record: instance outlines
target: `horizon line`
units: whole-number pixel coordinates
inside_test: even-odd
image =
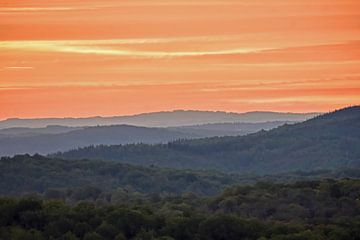
[[[198,112],[217,113],[236,114],[259,113],[270,113],[293,114],[321,114],[334,111],[340,109],[350,107],[350,106],[345,106],[343,107],[330,110],[326,111],[318,111],[300,112],[278,111],[262,110],[258,110],[239,112],[234,111],[216,110],[212,110],[190,109],[183,109],[163,110],[159,111],[141,112],[132,114],[116,115],[96,115],[80,116],[76,117],[72,116],[50,116],[28,117],[23,118],[21,117],[16,117],[0,118],[0,121],[19,120],[28,120],[61,119],[82,119],[99,118],[103,118],[126,117],[132,117],[142,115],[161,113],[187,112]],[[352,105],[351,106],[358,106],[356,104]]]

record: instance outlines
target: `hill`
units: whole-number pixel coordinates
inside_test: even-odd
[[[149,127],[171,127],[202,124],[215,123],[251,122],[249,123],[275,121],[303,121],[318,115],[320,113],[290,113],[268,112],[229,113],[225,112],[195,111],[176,110],[178,111],[159,112],[147,113],[135,115],[127,116],[101,117],[77,118],[53,118],[31,119],[18,119],[16,118],[0,121],[0,129],[7,128],[20,127],[41,128],[50,125],[56,125],[78,127],[104,125],[120,125],[124,124],[129,125]]]
[[[216,123],[196,125],[176,127],[171,127],[167,129],[169,129],[184,133],[197,135],[203,137],[230,136],[239,136],[257,132],[261,130],[269,130],[280,126],[286,124],[293,124],[297,122],[291,121],[272,121],[270,122],[261,122],[251,123],[245,122],[223,123]]]
[[[124,125],[84,127],[48,126],[44,128],[18,128],[0,129],[0,156],[22,154],[28,153],[32,154],[36,153],[45,154],[61,151],[65,151],[91,145],[108,144],[145,143],[155,144],[153,143],[163,143],[179,139],[188,139],[219,136],[231,136],[242,135],[255,132],[264,129],[273,128],[284,124],[288,122],[279,122],[253,123],[228,123],[200,125],[185,127],[163,128],[149,128]]]
[[[296,172],[274,175],[266,175],[262,176],[252,175],[227,174],[213,171],[178,170],[153,167],[144,167],[118,163],[111,161],[85,160],[74,160],[52,159],[39,155],[18,155],[12,158],[6,157],[0,158],[0,196],[20,196],[25,194],[36,193],[51,197],[55,195],[67,196],[71,200],[86,200],[89,196],[93,197],[95,191],[99,196],[101,192],[106,193],[111,193],[121,190],[130,193],[148,194],[150,193],[178,195],[191,192],[200,195],[213,195],[221,191],[226,187],[238,184],[252,185],[258,182],[289,183],[298,181],[313,180],[317,180],[327,178],[337,179],[347,177],[356,178],[360,178],[360,171],[357,169],[343,169],[335,171],[330,171],[326,170],[313,172]]]
[[[230,172],[274,173],[298,170],[311,171],[317,169],[334,169],[344,167],[360,167],[360,106],[354,106],[319,116],[304,122],[292,125],[287,125],[268,131],[263,131],[245,136],[237,137],[219,137],[195,140],[185,140],[151,146],[143,144],[137,145],[128,145],[88,147],[54,155],[58,157],[76,159],[82,158],[111,160],[147,166],[152,165],[164,167],[202,169],[212,169]]]
[[[60,151],[64,151],[77,148],[91,145],[108,144],[144,143],[154,144],[155,143],[163,143],[182,138],[198,137],[199,136],[174,131],[163,128],[149,128],[124,125],[118,125],[116,126],[107,126],[89,127],[81,128],[67,132],[46,134],[34,134],[29,131],[25,135],[4,135],[0,136],[0,156],[23,154],[27,153],[32,154],[36,153],[43,154]]]
[[[75,130],[81,129],[83,127],[71,127],[55,125],[48,125],[48,126],[40,128],[19,127],[10,128],[0,129],[0,137],[17,136],[19,137],[36,135],[47,134],[56,134],[69,132]]]
[[[153,167],[149,168],[111,162],[92,160],[72,160],[74,161],[47,158],[40,155],[18,155],[12,158],[4,157],[0,159],[0,195],[19,195],[27,193],[46,193],[47,191],[56,189],[61,190],[90,187],[100,189],[103,191],[114,191],[120,188],[127,188],[127,191],[136,191],[142,193],[160,193],[164,192],[168,193],[179,194],[185,192],[193,192],[208,195],[216,193],[225,187],[234,184],[240,180],[227,174],[204,172],[187,171],[163,169]]]

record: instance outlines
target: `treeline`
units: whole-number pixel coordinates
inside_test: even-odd
[[[360,169],[340,169],[336,171],[322,170],[310,172],[296,172],[273,175],[259,175],[249,174],[245,175],[233,174],[226,174],[214,171],[177,170],[154,167],[140,167],[108,161],[88,160],[73,160],[53,159],[38,155],[19,155],[12,158],[5,157],[0,159],[0,195],[7,195],[18,196],[35,193],[48,197],[62,199],[71,202],[83,200],[108,202],[113,203],[113,196],[123,191],[137,195],[152,193],[158,193],[164,195],[179,195],[189,192],[205,196],[217,194],[227,187],[238,184],[254,184],[260,181],[267,182],[289,183],[298,181],[331,178],[337,179],[346,177],[355,178],[360,178]]]
[[[8,240],[38,239],[82,239],[86,240],[109,239],[139,239],[143,240],[152,239],[164,239],[233,240],[237,239],[260,240],[355,240],[360,238],[360,180],[343,179],[338,181],[329,180],[302,182],[291,184],[258,183],[252,186],[238,186],[230,188],[215,197],[199,197],[193,194],[165,197],[151,195],[140,197],[121,198],[117,204],[111,204],[91,202],[81,202],[70,206],[63,201],[51,201],[38,198],[0,198],[0,239]]]
[[[62,189],[73,189],[84,192],[83,189],[90,189],[89,191],[101,192],[112,191],[122,188],[127,191],[143,193],[157,192],[159,193],[180,194],[184,192],[193,192],[202,195],[212,195],[219,192],[226,187],[239,182],[241,177],[221,173],[200,171],[163,169],[155,167],[148,167],[148,168],[112,162],[93,160],[71,160],[53,159],[38,155],[19,155],[12,158],[4,157],[0,159],[0,195],[19,195],[29,193],[45,193],[49,191],[62,191]],[[73,194],[65,193],[76,200],[81,200],[83,195],[88,196],[85,190],[85,193],[72,195]]]

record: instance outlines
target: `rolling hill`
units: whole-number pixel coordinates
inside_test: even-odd
[[[276,121],[278,122],[252,123],[228,123],[200,125],[184,127],[164,128],[150,128],[124,125],[84,127],[48,126],[44,128],[18,128],[0,129],[0,156],[29,153],[30,154],[38,153],[45,154],[61,151],[65,151],[77,148],[91,145],[108,144],[147,143],[153,144],[156,143],[163,143],[179,139],[188,139],[219,136],[231,136],[242,135],[259,131],[262,129],[270,129],[284,124],[288,122]]]
[[[88,160],[75,160],[71,161],[58,159],[51,159],[38,155],[18,155],[12,158],[4,157],[0,159],[0,195],[19,195],[29,193],[43,193],[52,189],[58,189],[62,190],[78,188],[95,187],[105,191],[114,191],[120,188],[128,188],[141,193],[162,192],[175,193],[192,192],[208,195],[214,194],[226,187],[238,182],[240,178],[231,176],[226,174],[205,172],[186,171],[155,168],[156,167],[148,168],[106,161]]]
[[[220,172],[210,171],[181,170],[136,166],[109,161],[87,160],[71,160],[53,159],[39,155],[28,155],[18,155],[14,157],[6,157],[0,158],[0,196],[16,196],[34,193],[39,193],[48,196],[61,192],[69,194],[74,193],[77,200],[85,200],[80,197],[86,192],[91,195],[94,191],[107,193],[116,192],[120,190],[128,193],[135,192],[145,194],[154,193],[181,194],[190,192],[201,195],[213,195],[232,185],[241,184],[252,185],[258,182],[291,183],[299,181],[311,180],[317,180],[327,178],[339,179],[345,177],[356,178],[360,178],[360,173],[359,169],[341,169],[334,171],[327,170],[310,172],[296,172],[273,175],[258,176],[254,175],[224,174]]]
[[[48,126],[40,128],[19,127],[10,128],[0,129],[0,137],[16,136],[18,137],[29,136],[45,134],[55,134],[64,133],[76,130],[83,128],[84,127],[71,127],[55,125],[48,125]]]
[[[109,146],[88,147],[54,155],[58,157],[74,159],[101,159],[148,166],[153,165],[164,167],[200,169],[214,169],[229,172],[275,173],[298,170],[333,169],[344,167],[360,167],[360,106],[354,106],[319,116],[304,122],[292,125],[287,125],[268,131],[263,131],[245,136],[235,137],[218,137],[194,140],[183,140],[164,144],[152,145],[140,144]]]
[[[108,144],[144,143],[154,144],[155,143],[164,143],[173,140],[192,137],[191,135],[162,128],[152,128],[138,127],[126,125],[118,125],[116,126],[108,126],[88,127],[67,132],[55,134],[46,134],[22,136],[15,135],[15,136],[8,135],[0,136],[0,156],[12,155],[25,153],[32,154],[38,153],[41,154],[45,154],[58,151],[63,151],[91,145]]]
[[[293,124],[297,122],[291,121],[274,121],[272,122],[261,122],[251,123],[245,122],[223,123],[216,123],[196,125],[176,127],[169,127],[169,129],[179,132],[195,135],[202,137],[231,136],[240,136],[249,134],[257,132],[261,130],[269,130],[280,126],[286,124]]]

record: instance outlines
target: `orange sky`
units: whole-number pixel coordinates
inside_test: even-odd
[[[0,119],[15,117],[49,117],[109,115],[121,115],[155,111],[179,109],[218,110],[241,112],[256,110],[289,111],[298,112],[326,111],[349,105],[360,104],[360,0],[201,0],[50,0],[0,0]]]

